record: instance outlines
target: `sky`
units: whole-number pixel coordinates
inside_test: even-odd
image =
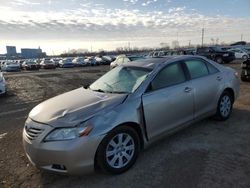
[[[0,0],[0,53],[6,53],[6,45],[12,45],[17,46],[18,53],[21,48],[38,48],[39,46],[50,55],[62,53],[72,49],[84,49],[96,51],[103,49],[106,50],[113,50],[119,47],[159,47],[161,43],[166,43],[171,46],[173,40],[178,40],[180,45],[195,44],[201,44],[201,29],[205,27],[204,42],[209,43],[217,39],[219,43],[224,42],[228,43],[241,40],[241,36],[246,41],[250,42],[250,0],[7,0]]]

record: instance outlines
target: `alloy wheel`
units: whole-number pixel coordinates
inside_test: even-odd
[[[106,159],[108,164],[113,168],[122,168],[124,167],[130,162],[134,155],[135,147],[134,139],[128,134],[124,133],[119,133],[112,138],[108,144],[106,150]]]
[[[221,100],[220,105],[220,112],[223,117],[225,117],[229,116],[231,109],[232,104],[231,101],[230,97],[228,95],[224,95]]]

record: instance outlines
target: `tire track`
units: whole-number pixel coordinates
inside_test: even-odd
[[[249,172],[245,172],[244,169],[246,169],[246,165],[248,165],[250,169],[250,164],[247,162],[250,161],[250,157],[249,155],[245,155],[243,156],[238,154],[213,152],[210,152],[205,162],[205,167],[201,176],[199,183],[197,187],[202,188],[229,188],[234,187],[245,188],[250,187]]]

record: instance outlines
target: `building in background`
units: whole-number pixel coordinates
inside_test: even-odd
[[[42,58],[46,56],[46,53],[41,51],[43,50],[39,48],[41,47],[37,48],[39,49],[22,48],[21,51],[21,56],[26,59],[37,58]]]
[[[17,46],[6,46],[7,54],[6,53],[7,58],[16,57],[17,56],[16,47]]]

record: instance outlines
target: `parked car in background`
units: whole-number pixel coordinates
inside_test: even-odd
[[[100,64],[96,61],[95,57],[91,56],[93,57],[89,57],[86,59],[85,60],[89,65],[94,66],[98,65]]]
[[[139,60],[140,59],[144,59],[144,57],[140,56],[130,56],[124,55],[121,55],[117,56],[116,60],[111,63],[110,66],[111,69],[115,68],[115,67],[123,64],[126,63],[133,61]]]
[[[96,81],[87,88],[80,88],[50,99],[38,105],[30,112],[23,129],[23,140],[24,148],[29,160],[38,168],[64,174],[81,174],[94,171],[95,167],[109,173],[116,174],[123,173],[135,163],[140,151],[162,137],[173,133],[201,119],[215,115],[218,120],[227,120],[231,114],[234,102],[237,98],[239,93],[239,80],[237,72],[231,68],[225,67],[205,58],[198,56],[174,56],[162,58],[153,58],[125,63],[111,70]]]
[[[55,65],[57,67],[59,67],[59,60],[60,62],[61,58],[53,58],[52,61]]]
[[[223,50],[219,47],[217,46],[213,46],[215,47],[203,47],[197,48],[196,54],[202,56],[207,57],[207,58],[215,61],[216,62],[220,64],[225,63],[229,63],[235,59],[235,57],[234,52],[230,52],[225,50]]]
[[[110,56],[102,56],[102,58],[104,62],[105,65],[110,65],[111,62],[115,60],[115,59]]]
[[[88,63],[84,61],[84,57],[77,57],[75,58],[74,58],[72,62],[74,65],[74,66],[79,67],[88,65],[86,64]]]
[[[2,60],[1,62],[0,60],[0,69],[1,71],[2,67],[4,64],[6,60]]]
[[[54,63],[54,62],[49,59],[43,59],[40,64],[40,68],[47,69],[55,69],[56,67]]]
[[[233,49],[229,49],[228,51],[233,52],[235,54],[235,58],[237,59],[241,59],[246,60],[249,58],[249,55],[247,51],[243,49],[237,48],[231,48]]]
[[[27,61],[29,60],[25,61],[22,63],[22,69],[27,70],[39,70],[40,69],[40,65],[35,62],[35,60]]]
[[[8,71],[6,72],[15,71],[20,71],[20,65],[17,63],[13,61],[6,61],[2,64],[1,69],[3,71]]]
[[[59,61],[59,67],[64,68],[73,68],[74,66],[74,65],[71,58],[65,58]]]
[[[241,76],[241,80],[245,82],[247,81],[250,82],[250,59],[245,60],[243,63],[242,61],[241,68],[242,66]]]
[[[2,72],[0,72],[0,95],[4,95],[6,92],[6,83]]]

